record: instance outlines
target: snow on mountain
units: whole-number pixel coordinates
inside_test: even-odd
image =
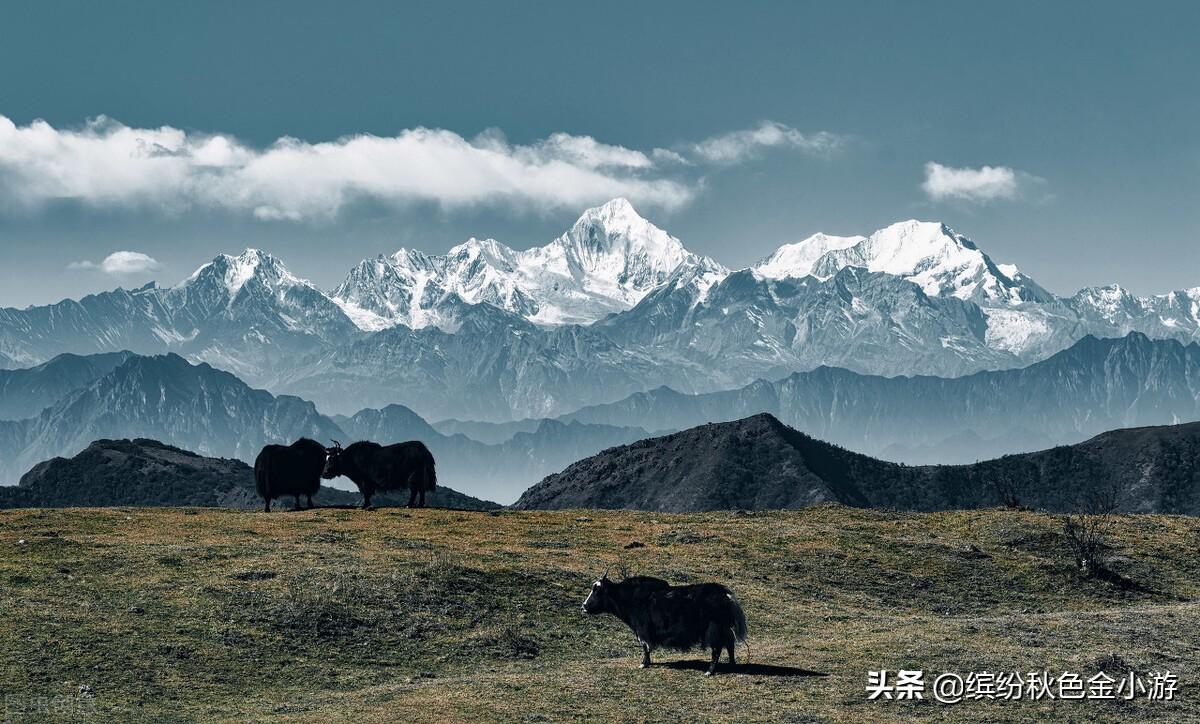
[[[687,263],[724,273],[723,266],[687,251],[681,242],[641,217],[627,200],[620,198],[584,212],[566,233],[546,245],[519,252],[493,239],[471,239],[436,257],[407,249],[360,263],[330,296],[362,330],[374,331],[398,324],[416,328],[445,325],[445,316],[439,308],[453,297],[471,304],[488,303],[542,325],[590,323],[610,313],[629,309]]]
[[[752,267],[757,275],[768,279],[799,278],[812,275],[819,260],[830,252],[844,250],[858,245],[866,241],[866,237],[860,236],[843,237],[818,233],[800,242],[781,246],[775,252]]]
[[[546,245],[518,251],[492,239],[470,239],[439,256],[406,249],[358,263],[330,295],[292,274],[277,258],[258,250],[219,255],[175,286],[117,290],[29,309],[0,309],[0,365],[30,367],[64,352],[83,354],[128,350],[141,354],[172,352],[234,372],[252,385],[301,394],[331,411],[397,402],[437,416],[497,420],[558,413],[665,383],[692,392],[727,388],[829,364],[869,374],[952,376],[1029,364],[1065,349],[1084,336],[1121,337],[1135,330],[1155,339],[1200,340],[1200,287],[1142,298],[1116,286],[1087,288],[1068,298],[1051,295],[1011,265],[996,264],[970,240],[938,222],[904,221],[862,237],[818,235],[784,246],[754,266],[733,273],[711,259],[688,251],[679,240],[645,220],[622,198],[584,212],[566,232]]]
[[[950,296],[983,303],[1018,304],[1028,301],[1050,301],[1051,295],[1011,265],[997,265],[970,240],[942,223],[907,220],[881,229],[868,236],[837,237],[819,233],[800,242],[783,246],[773,254],[752,267],[757,275],[769,279],[815,277],[825,280],[847,266],[861,267],[873,272],[886,273],[914,282],[929,296]]]

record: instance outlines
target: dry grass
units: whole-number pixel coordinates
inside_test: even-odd
[[[10,695],[9,717],[56,699],[70,717],[129,720],[429,721],[462,719],[547,721],[602,720],[938,721],[1059,719],[1184,721],[1198,718],[1199,520],[1161,516],[1118,517],[1111,538],[1111,566],[1130,584],[1084,578],[1063,548],[1061,519],[1046,515],[1003,510],[916,514],[823,508],[779,513],[669,515],[611,512],[316,511],[270,514],[219,510],[129,509],[0,512],[0,694]],[[641,672],[633,638],[615,619],[588,619],[578,609],[592,578],[607,567],[681,581],[720,580],[738,592],[751,622],[750,662],[791,668],[806,675],[776,676],[768,669],[705,678],[684,663],[700,656],[659,655],[665,665]],[[923,668],[927,671],[1074,670],[1090,676],[1104,659],[1125,661],[1139,670],[1171,669],[1183,682],[1175,701],[933,704],[865,701],[867,669]]]

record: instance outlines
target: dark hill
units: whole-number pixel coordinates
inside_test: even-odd
[[[238,460],[206,457],[150,439],[139,438],[131,440],[97,440],[73,458],[57,457],[37,464],[22,477],[17,487],[0,487],[0,508],[27,507],[180,506],[258,508],[262,503],[256,492],[252,467]],[[445,487],[440,487],[426,499],[431,506],[483,510],[499,508],[498,504],[474,498]],[[360,494],[322,486],[315,502],[320,506],[344,505],[351,506],[361,504]],[[377,498],[379,506],[402,505],[408,498],[393,495]]]
[[[0,488],[0,507],[83,507],[128,505],[151,506],[211,506],[248,508],[260,505],[255,489],[252,469],[239,460],[206,457],[152,440],[139,438],[131,440],[97,440],[72,458],[56,457],[37,464],[25,474],[16,488]]]
[[[1008,503],[1057,510],[1075,510],[1114,492],[1122,511],[1200,514],[1200,423],[1119,430],[1105,433],[1083,443],[966,465],[913,467],[878,460],[818,440],[791,429],[767,413],[732,422],[710,424],[608,450],[574,464],[529,489],[514,507],[528,509],[585,508],[633,509],[672,512],[736,509],[794,508],[826,502],[862,506],[925,510],[989,507]]]

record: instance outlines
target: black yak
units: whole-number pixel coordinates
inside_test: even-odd
[[[338,441],[334,441],[334,447],[326,449],[327,459],[322,476],[328,480],[338,476],[345,476],[355,483],[363,496],[363,510],[371,509],[371,497],[378,491],[408,489],[410,493],[408,507],[425,507],[425,494],[436,487],[436,474],[434,457],[421,441],[412,441],[383,446],[373,442],[356,442],[343,449]]]
[[[319,491],[322,470],[325,466],[326,450],[322,444],[312,439],[302,438],[288,446],[273,444],[265,446],[256,458],[254,468],[257,492],[265,500],[265,511],[270,512],[271,500],[287,495],[295,495],[295,511],[300,509],[300,495],[306,495],[309,509],[313,507],[312,495]]]
[[[650,653],[660,647],[686,652],[696,647],[711,649],[712,659],[706,675],[712,675],[715,671],[723,649],[728,651],[730,665],[736,664],[735,644],[746,640],[747,624],[743,610],[732,592],[724,586],[714,583],[674,586],[661,579],[643,576],[628,577],[619,582],[610,581],[606,572],[593,586],[582,606],[584,612],[590,615],[612,613],[633,629],[643,649],[642,669],[650,665]]]

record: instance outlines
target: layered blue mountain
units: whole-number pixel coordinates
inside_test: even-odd
[[[802,432],[865,453],[908,463],[963,462],[1077,442],[1115,428],[1200,421],[1200,344],[1151,339],[1137,332],[1118,339],[1099,339],[1089,336],[1050,358],[1021,369],[982,372],[957,378],[872,376],[827,366],[772,381],[760,380],[738,389],[693,396],[665,387],[633,395],[615,403],[588,407],[559,419],[621,426],[633,421],[650,430],[680,430],[708,422],[735,420],[759,413],[769,413]]]
[[[29,369],[0,370],[0,419],[20,419],[33,416],[63,397],[69,392],[83,386],[108,373],[128,359],[132,353],[122,352],[89,355],[61,354],[47,362]]]
[[[35,416],[20,420],[0,421],[0,484],[12,483],[35,464],[51,458],[73,456],[98,439],[149,438],[203,455],[252,461],[263,445],[310,437],[323,441],[369,439],[385,444],[414,439],[424,441],[438,458],[440,482],[461,491],[511,502],[534,481],[579,459],[608,447],[646,437],[644,429],[544,420],[533,431],[520,433],[497,445],[487,445],[460,434],[443,435],[406,407],[397,405],[363,410],[350,417],[329,418],[321,414],[311,402],[250,387],[234,375],[204,363],[193,364],[178,355],[144,356],[129,354],[71,359],[70,363],[99,374],[93,380],[81,373],[82,385],[63,394]],[[53,363],[32,369],[5,373],[23,381],[22,389],[42,390],[63,376]],[[119,358],[124,360],[103,374],[98,373]]]

